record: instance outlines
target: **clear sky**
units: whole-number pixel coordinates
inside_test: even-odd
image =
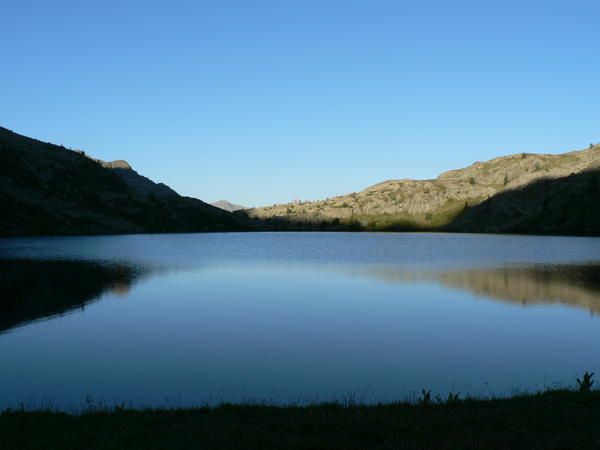
[[[301,199],[316,199],[351,192],[390,178],[430,178],[442,171],[513,152],[560,152],[584,147],[600,140],[600,1],[586,1],[382,1],[284,0],[262,1],[61,1],[0,0],[0,125],[26,135],[80,149],[105,160],[126,159],[141,173],[169,185],[181,193],[212,201],[223,198],[249,206]]]

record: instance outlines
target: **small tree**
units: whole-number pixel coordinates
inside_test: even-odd
[[[505,174],[503,183],[505,187],[506,185],[507,187],[508,182],[509,184],[509,179],[508,174]]]

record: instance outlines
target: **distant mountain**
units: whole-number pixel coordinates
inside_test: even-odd
[[[98,234],[111,233],[176,232],[248,229],[248,220],[242,216],[236,216],[196,199],[181,196],[164,184],[154,182],[139,174],[125,161],[106,162],[88,157],[85,153],[22,136],[0,126],[0,235]]]
[[[581,186],[595,177],[594,172],[600,168],[600,146],[593,146],[588,149],[558,155],[522,153],[498,158],[485,162],[477,162],[467,168],[445,172],[435,179],[427,180],[391,180],[370,187],[360,192],[318,201],[291,203],[251,209],[244,211],[251,217],[259,218],[283,229],[443,230],[448,229],[455,231],[506,231],[526,230],[530,232],[599,233],[600,229],[590,221],[589,228],[544,225],[537,219],[537,224],[525,225],[530,214],[538,214],[543,203],[549,208],[556,203],[557,208],[573,196],[582,195]],[[480,209],[491,207],[482,205],[499,205],[503,202],[519,201],[518,209],[495,208],[494,218],[484,218]],[[587,190],[585,195],[591,203],[600,201],[599,195]],[[542,183],[547,194],[542,198],[536,183]],[[570,206],[565,203],[566,215],[570,214]],[[564,219],[566,224],[575,220],[571,217]],[[533,199],[528,197],[531,192],[537,193]],[[580,177],[568,178],[574,175],[586,173]],[[532,185],[532,192],[526,189]],[[548,210],[542,212],[547,216]]]
[[[211,205],[224,210],[226,211],[233,212],[246,209],[246,207],[239,205],[228,202],[230,201],[224,200],[221,200],[211,203]]]

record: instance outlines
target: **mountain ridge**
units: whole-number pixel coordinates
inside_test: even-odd
[[[484,162],[478,161],[464,168],[445,171],[436,178],[424,180],[388,180],[368,187],[362,191],[313,202],[298,202],[248,209],[221,200],[214,206],[197,199],[182,196],[163,183],[156,183],[135,171],[126,160],[104,161],[90,157],[83,152],[29,138],[0,127],[0,236],[78,234],[148,233],[165,232],[299,230],[444,231],[461,232],[600,235],[600,145],[562,154],[544,154],[522,153],[499,157]],[[222,207],[237,208],[234,214]]]

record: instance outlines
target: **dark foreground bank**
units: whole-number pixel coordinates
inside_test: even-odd
[[[506,399],[451,401],[440,404],[395,404],[372,406],[341,405],[335,404],[301,407],[236,406],[226,405],[215,408],[168,410],[114,410],[73,415],[55,412],[5,412],[0,415],[0,448],[5,449],[214,449],[395,449],[399,448],[414,449],[600,449],[600,391],[584,393],[568,391],[550,391],[543,393]]]

